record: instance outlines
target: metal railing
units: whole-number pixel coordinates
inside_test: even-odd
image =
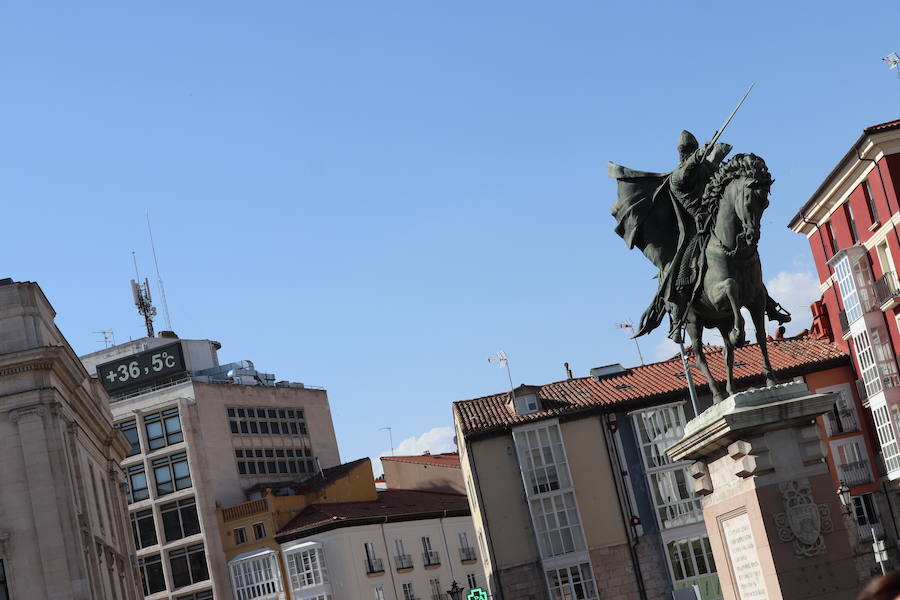
[[[669,528],[696,522],[703,520],[703,514],[700,501],[695,499],[689,499],[678,501],[673,503],[659,508],[660,515],[664,528]]]
[[[476,561],[477,559],[475,548],[471,547],[459,547],[459,553],[461,562],[465,562]]]
[[[846,337],[849,333],[850,329],[849,321],[845,310],[841,308],[838,312],[838,319],[841,327],[842,337]]]
[[[867,460],[862,460],[840,464],[839,465],[841,476],[841,480],[848,485],[858,485],[870,482],[872,481],[871,469]]]
[[[859,536],[861,541],[865,541],[869,542],[873,541],[873,537],[872,533],[874,529],[875,539],[884,539],[885,537],[884,526],[880,523],[870,523],[863,525],[858,525]]]
[[[423,559],[425,566],[433,566],[440,565],[440,557],[438,552],[434,551],[427,551],[423,553]]]
[[[395,568],[398,570],[409,569],[413,568],[413,564],[412,560],[411,555],[405,554],[401,554],[394,557]]]
[[[898,283],[896,275],[893,272],[889,271],[883,274],[875,283],[875,293],[878,304],[882,305],[894,298],[900,297],[900,286]]]
[[[368,558],[364,560],[364,564],[366,569],[366,573],[369,574],[384,573],[383,563],[382,559],[376,558]]]

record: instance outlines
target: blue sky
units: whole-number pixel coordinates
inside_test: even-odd
[[[580,376],[597,364],[638,362],[634,346],[614,322],[638,319],[655,289],[650,266],[613,234],[609,211],[616,189],[605,173],[608,159],[639,169],[664,171],[674,166],[677,135],[684,127],[708,139],[752,81],[758,84],[724,137],[737,151],[761,154],[776,178],[762,240],[765,276],[798,307],[816,290],[806,241],[787,230],[785,224],[867,125],[899,117],[900,80],[879,58],[900,47],[895,7],[886,2],[851,8],[846,2],[742,3],[456,2],[195,2],[187,3],[7,3],[0,11],[0,73],[3,82],[0,175],[5,227],[0,242],[4,276],[39,282],[58,312],[58,324],[79,354],[102,347],[97,330],[113,329],[118,342],[143,335],[128,287],[134,249],[143,275],[154,278],[144,213],[150,212],[174,327],[180,336],[221,340],[223,361],[247,359],[283,378],[327,387],[343,459],[377,454],[388,449],[386,425],[407,451],[444,450],[451,401],[505,390],[506,374],[488,364],[486,357],[502,348],[510,356],[514,382],[542,383],[562,378],[565,360]],[[645,357],[660,358],[669,350],[658,335],[641,341]]]

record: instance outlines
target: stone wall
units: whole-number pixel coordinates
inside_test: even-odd
[[[590,550],[590,556],[594,571],[594,575],[600,598],[615,598],[619,600],[641,600],[636,574],[632,561],[628,543]],[[641,570],[652,571],[654,566],[641,564]]]
[[[500,570],[497,574],[502,595],[504,600],[547,600],[547,591],[540,561],[535,561]]]

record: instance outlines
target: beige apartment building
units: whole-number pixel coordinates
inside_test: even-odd
[[[421,455],[387,456],[381,457],[385,487],[389,489],[410,489],[465,494],[465,486],[461,469],[459,456],[458,452],[433,454],[426,452]]]
[[[131,443],[122,464],[128,486],[128,510],[144,595],[154,600],[203,600],[233,597],[216,516],[216,505],[228,506],[245,501],[245,490],[261,482],[301,480],[340,462],[326,391],[275,379],[274,375],[258,372],[249,360],[220,365],[218,359],[219,343],[209,340],[181,340],[171,332],[161,332],[158,337],[143,338],[80,357],[84,365],[108,390],[114,423]],[[274,532],[256,531],[253,535],[268,536]]]
[[[114,429],[107,395],[100,384],[90,376],[54,323],[55,312],[37,283],[0,280],[0,444],[3,450],[0,456],[0,598],[72,600],[135,600],[141,597],[136,580],[133,546],[128,528],[122,469],[119,465],[129,448],[124,437]]]

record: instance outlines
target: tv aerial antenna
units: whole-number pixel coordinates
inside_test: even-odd
[[[114,330],[101,330],[99,331],[94,331],[93,333],[102,335],[103,339],[104,347],[109,348],[116,345],[115,341]]]
[[[645,364],[639,344],[637,338],[634,337],[634,328],[631,319],[627,319],[623,322],[615,323],[616,327],[628,330],[630,331],[635,343],[641,364],[643,365]]]
[[[152,300],[149,283],[146,277],[141,284],[138,270],[135,253],[132,250],[132,254],[135,268],[136,278],[131,280],[131,286],[135,305],[138,311],[144,318],[148,337],[154,337],[153,317],[157,315],[157,310],[152,304]]]
[[[900,68],[897,67],[900,66],[900,57],[896,52],[892,52],[886,56],[881,59],[889,64],[889,68],[893,70],[897,70],[898,77],[900,77]]]

